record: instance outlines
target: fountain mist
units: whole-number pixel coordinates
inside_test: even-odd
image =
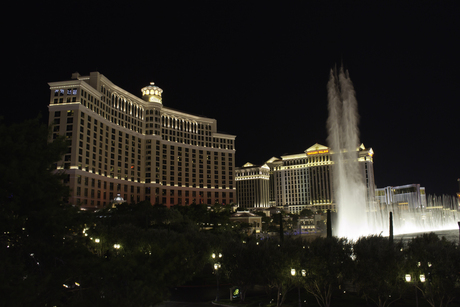
[[[329,146],[333,152],[332,158],[334,163],[333,174],[333,179],[334,195],[338,210],[338,219],[336,227],[335,235],[352,238],[357,238],[368,233],[368,224],[366,210],[366,187],[362,177],[358,162],[359,131],[358,126],[359,118],[354,88],[348,74],[342,67],[338,73],[336,70],[331,70],[330,79],[328,83],[328,101],[329,117],[327,121],[327,125],[329,134],[327,141]]]
[[[337,219],[335,228],[333,232],[335,236],[354,239],[371,234],[378,234],[389,235],[389,212],[394,212],[394,224],[395,234],[432,231],[443,229],[456,229],[458,221],[460,217],[458,200],[452,197],[445,196],[441,197],[428,196],[427,206],[405,210],[400,210],[398,204],[378,205],[374,199],[366,199],[367,189],[358,160],[359,134],[358,124],[359,118],[356,98],[354,89],[348,73],[342,67],[339,71],[331,70],[328,86],[328,104],[329,116],[327,121],[328,137],[328,144],[332,151],[332,159],[334,163],[332,176],[333,180],[334,200],[337,206]]]

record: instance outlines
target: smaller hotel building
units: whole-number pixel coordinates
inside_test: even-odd
[[[255,167],[251,164],[247,164],[243,167],[236,170],[236,174],[238,201],[239,206],[246,208],[253,207],[268,207],[273,206],[282,207],[292,213],[297,213],[307,208],[316,211],[337,210],[334,195],[332,176],[334,163],[332,159],[333,154],[329,148],[320,144],[315,144],[302,153],[282,156],[279,158],[273,157],[260,167]],[[363,144],[357,149],[359,162],[363,180],[367,188],[367,202],[374,202],[375,192],[375,187],[373,165],[373,148],[366,148]],[[263,175],[265,179],[268,171],[269,180],[268,181],[269,189],[259,189],[260,185],[245,183],[243,181],[253,180],[245,170],[250,170],[253,166],[252,174]],[[261,195],[265,192],[265,196],[253,197],[250,202],[239,201],[244,199],[248,199],[252,189],[253,195]],[[256,201],[268,198],[268,203]]]
[[[250,163],[246,163],[243,167],[236,168],[235,172],[236,190],[238,191],[237,196],[237,203],[240,208],[262,208],[269,207],[269,191],[270,169],[266,164],[260,166],[256,166]]]
[[[376,189],[376,200],[377,204],[381,207],[388,207],[392,206],[396,209],[402,210],[425,209],[427,205],[426,195],[425,192],[425,188],[420,186],[420,184],[407,184],[409,185],[397,186],[391,186],[383,188]]]

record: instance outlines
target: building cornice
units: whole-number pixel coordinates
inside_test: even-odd
[[[203,116],[199,116],[191,114],[173,109],[167,107],[163,107],[162,109],[163,115],[167,115],[172,116],[179,118],[186,118],[190,120],[194,120],[198,122],[204,123],[215,124],[217,120]]]
[[[120,96],[124,98],[128,98],[134,102],[134,101],[140,105],[145,108],[149,106],[150,103],[145,102],[143,99],[127,91],[111,82],[109,79],[102,74],[100,74],[101,81],[104,85],[108,85],[110,86],[112,90],[111,92]],[[161,107],[163,105],[160,103],[156,103],[154,104],[159,106],[157,107]]]
[[[234,140],[236,137],[236,135],[227,134],[216,132],[212,133],[213,138],[214,137],[225,138]]]

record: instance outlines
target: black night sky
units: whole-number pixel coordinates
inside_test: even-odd
[[[219,131],[237,135],[237,167],[248,161],[260,165],[271,157],[302,152],[315,143],[326,144],[327,94],[326,87],[331,67],[342,64],[348,69],[356,90],[360,116],[361,142],[375,150],[374,163],[377,187],[418,183],[426,187],[428,194],[453,194],[457,192],[460,175],[459,104],[460,6],[459,1],[400,1],[394,2],[360,1],[295,1],[289,2],[199,1],[125,2],[121,5],[107,1],[62,1],[57,5],[19,3],[6,10],[2,26],[3,65],[2,78],[3,92],[1,114],[8,123],[35,117],[40,111],[46,121],[49,90],[47,82],[68,80],[76,70],[83,76],[97,70],[117,85],[138,96],[142,87],[153,81],[164,90],[162,103],[168,107],[217,119]]]

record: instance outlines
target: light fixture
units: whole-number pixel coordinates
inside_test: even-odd
[[[406,274],[405,277],[406,282],[410,282],[411,280],[411,275],[410,274]]]

